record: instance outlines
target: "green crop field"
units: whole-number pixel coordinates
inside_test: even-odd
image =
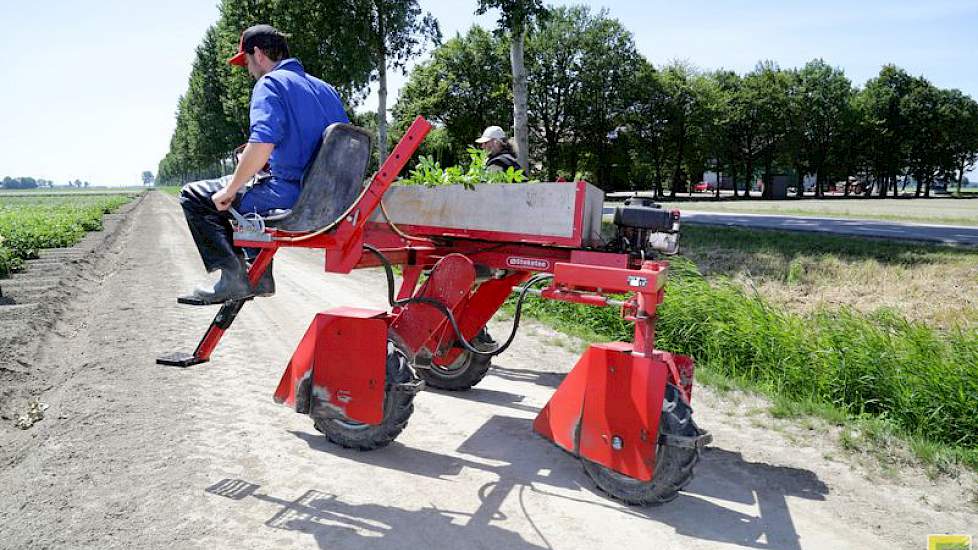
[[[39,249],[71,246],[79,241],[87,231],[99,230],[102,226],[102,216],[129,202],[138,192],[111,193],[78,191],[60,192],[0,192],[0,278],[23,266],[24,260],[36,258]]]

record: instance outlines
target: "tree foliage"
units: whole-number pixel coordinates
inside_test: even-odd
[[[525,64],[525,42],[527,33],[534,23],[542,19],[547,13],[541,0],[479,0],[476,14],[484,14],[490,9],[498,9],[499,15],[497,33],[508,35],[512,81],[513,101],[513,126],[516,151],[519,163],[525,171],[529,165],[528,82]]]
[[[30,189],[48,187],[53,187],[53,181],[39,178],[29,177],[15,177],[5,176],[0,182],[0,187],[7,189]]]
[[[388,147],[387,124],[387,69],[403,70],[409,60],[421,54],[429,42],[438,45],[441,41],[441,34],[437,21],[430,13],[422,13],[417,0],[344,0],[336,3],[344,5],[350,38],[359,42],[371,65],[370,80],[378,82],[377,130],[378,134],[377,142],[379,161],[384,162]]]
[[[415,65],[392,110],[392,137],[399,137],[418,114],[436,124],[420,150],[432,167],[466,163],[468,147],[487,125],[521,128],[520,83],[525,68],[526,147],[535,151],[526,173],[547,179],[584,177],[606,189],[652,189],[657,195],[685,193],[710,170],[724,186],[747,198],[759,184],[768,199],[785,180],[800,197],[810,188],[816,197],[833,188],[866,195],[929,194],[935,185],[961,184],[978,162],[978,103],[960,91],[942,89],[895,66],[886,65],[862,87],[855,87],[842,70],[816,58],[800,68],[785,68],[763,61],[745,75],[726,70],[704,71],[684,61],[655,66],[638,53],[633,36],[622,22],[581,5],[544,10],[539,0],[479,0],[478,13],[498,8],[497,27],[491,31],[475,27],[438,45],[427,59]],[[225,60],[236,51],[241,30],[257,22],[268,22],[291,34],[290,47],[309,72],[334,84],[353,106],[364,97],[372,79],[386,92],[386,70],[400,68],[441,37],[433,16],[422,13],[417,1],[359,0],[272,2],[221,0],[219,21],[205,34],[197,50],[188,84],[176,107],[176,124],[168,152],[157,169],[157,182],[166,184],[219,175],[233,168],[232,149],[247,138],[249,97],[253,83],[244,71],[228,66]],[[376,115],[350,117],[379,134],[377,163],[386,150],[386,94],[382,92]]]
[[[511,99],[506,58],[506,47],[502,39],[477,26],[464,35],[459,34],[435,50],[431,59],[416,66],[402,89],[393,111],[397,133],[403,133],[417,115],[424,116],[442,129],[447,143],[441,142],[444,147],[437,156],[444,165],[454,164],[465,157],[465,150],[481,133],[485,127],[492,125],[507,126],[503,121],[511,120],[508,106]],[[428,143],[426,153],[434,153]]]
[[[366,38],[360,34],[364,26],[351,19],[350,8],[353,2],[327,2],[320,0],[297,0],[290,2],[256,2],[252,0],[221,0],[219,6],[220,20],[208,29],[197,49],[188,82],[187,90],[177,102],[176,123],[169,150],[156,171],[159,184],[172,184],[221,175],[233,167],[232,151],[248,137],[250,96],[254,83],[245,70],[227,65],[227,59],[237,52],[241,31],[254,24],[268,23],[288,34],[290,54],[302,62],[307,72],[328,81],[353,104],[365,97],[374,59],[364,46]],[[337,24],[341,20],[351,24]]]

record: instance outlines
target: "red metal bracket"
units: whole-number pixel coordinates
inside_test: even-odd
[[[666,363],[651,357],[644,357],[632,353],[630,343],[592,344],[534,421],[534,431],[571,453],[642,481],[651,481],[655,466],[656,447],[659,433],[659,422],[667,375]]]
[[[297,412],[309,414],[314,417],[327,417],[333,415],[369,424],[379,424],[383,417],[383,402],[385,393],[388,315],[383,311],[346,307],[332,309],[316,315],[296,349],[274,394],[275,402],[293,407]]]
[[[391,331],[411,359],[425,348],[430,355],[435,355],[438,351],[440,337],[442,330],[448,323],[442,312],[430,305],[423,303],[410,303],[402,308],[391,326]],[[467,257],[460,254],[450,254],[435,264],[429,277],[415,295],[435,300],[443,304],[457,315],[475,281],[475,270],[471,261]]]

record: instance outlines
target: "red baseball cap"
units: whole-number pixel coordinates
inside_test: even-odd
[[[239,50],[235,55],[228,59],[229,64],[244,67],[248,65],[245,57],[246,53],[253,53],[255,46],[263,47],[270,42],[274,43],[280,41],[284,44],[286,39],[285,35],[270,25],[264,24],[260,24],[248,28],[242,34],[239,43]]]

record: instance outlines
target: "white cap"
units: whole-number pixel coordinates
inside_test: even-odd
[[[500,126],[490,126],[485,129],[481,137],[480,137],[474,141],[480,144],[485,143],[493,139],[504,140],[506,139],[506,135]]]

